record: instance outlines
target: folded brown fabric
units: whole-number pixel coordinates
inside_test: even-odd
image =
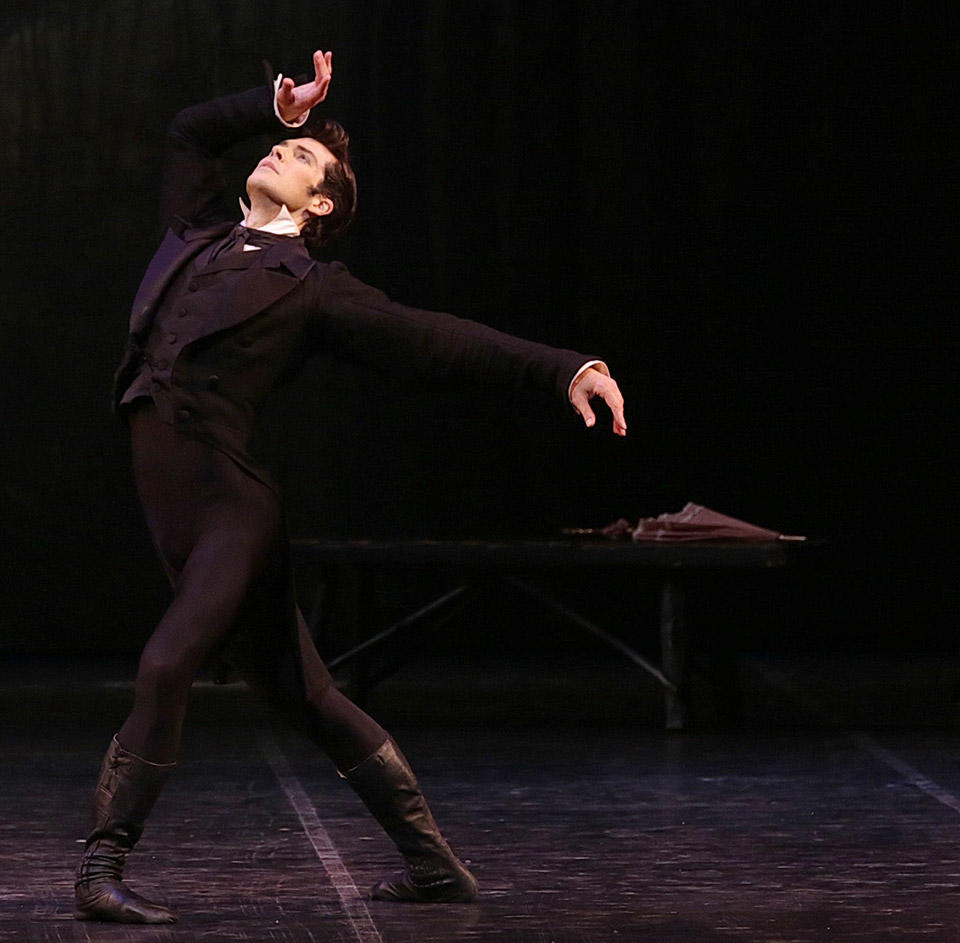
[[[723,514],[693,503],[687,503],[680,512],[641,519],[631,535],[633,541],[661,541],[666,542],[714,540],[765,541],[784,539],[804,539],[791,536],[787,537],[776,531],[760,527]]]

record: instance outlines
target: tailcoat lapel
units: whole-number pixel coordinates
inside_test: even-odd
[[[186,265],[195,264],[194,277],[201,281],[226,270],[237,270],[234,277],[221,284],[216,309],[210,312],[205,335],[239,324],[273,304],[291,291],[314,268],[315,262],[306,252],[300,240],[278,243],[256,251],[226,253],[211,264],[203,265],[202,252],[227,234],[235,223],[227,222],[202,229],[188,230],[182,238],[169,229],[150,264],[135,298],[130,319],[130,333],[133,344],[142,347],[146,342],[161,296],[175,275]]]
[[[202,289],[205,279],[216,277],[227,270],[234,274],[230,279],[220,279],[216,307],[207,314],[204,333],[209,334],[235,326],[273,305],[295,288],[314,266],[316,262],[307,255],[300,241],[291,239],[288,243],[279,243],[260,250],[226,253],[211,263],[204,266],[197,265],[193,277]]]
[[[223,237],[235,224],[228,222],[219,224],[201,229],[188,230],[182,238],[171,230],[167,231],[161,245],[153,256],[136,294],[131,312],[129,334],[141,345],[149,332],[156,306],[166,288],[176,273],[212,241]]]

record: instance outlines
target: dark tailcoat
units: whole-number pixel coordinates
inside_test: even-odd
[[[315,691],[330,682],[293,601],[288,554],[279,499],[265,500],[262,485],[277,489],[249,453],[259,405],[272,390],[292,376],[310,355],[321,352],[405,378],[416,374],[506,388],[541,389],[565,398],[569,382],[588,356],[522,340],[470,321],[403,306],[354,278],[341,263],[323,263],[310,257],[300,237],[276,237],[258,251],[217,251],[234,223],[211,221],[208,214],[219,189],[218,159],[228,147],[253,134],[285,132],[272,110],[272,90],[258,89],[188,108],[173,120],[164,187],[165,217],[170,226],[149,266],[135,298],[126,352],[115,379],[115,405],[151,398],[157,410],[137,411],[131,420],[138,487],[153,537],[177,596],[153,638],[193,634],[211,654],[228,642],[247,650],[241,661],[268,688],[302,696],[304,687]],[[215,591],[244,597],[236,619],[208,603]],[[239,561],[236,553],[256,531],[269,546],[256,546]],[[254,631],[233,631],[252,622]]]

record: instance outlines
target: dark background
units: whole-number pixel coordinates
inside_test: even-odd
[[[307,70],[314,47],[333,48],[335,79],[325,109],[352,133],[361,200],[356,227],[337,252],[356,275],[412,305],[456,312],[524,336],[603,355],[620,382],[628,403],[629,438],[614,439],[605,416],[592,432],[547,398],[412,386],[403,376],[377,377],[333,361],[315,363],[269,414],[266,426],[286,489],[293,533],[323,536],[554,536],[559,529],[674,511],[689,499],[776,529],[830,539],[817,570],[756,604],[753,587],[730,589],[715,609],[750,647],[954,648],[956,644],[955,333],[957,14],[956,4],[763,2],[620,3],[280,0],[267,4],[234,0],[37,2],[7,2],[0,17],[0,94],[2,469],[2,649],[7,652],[137,650],[166,596],[130,483],[125,434],[108,409],[109,381],[124,340],[128,304],[157,240],[155,218],[165,125],[180,107],[262,82],[262,57],[289,74]],[[574,580],[601,617],[619,590],[599,573],[595,592]],[[267,142],[237,153],[235,191]]]

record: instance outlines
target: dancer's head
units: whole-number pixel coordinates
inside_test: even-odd
[[[349,136],[337,122],[327,119],[304,127],[300,136],[281,141],[260,161],[247,180],[247,190],[252,206],[274,204],[278,210],[284,205],[301,227],[301,232],[311,250],[327,244],[347,229],[355,213],[357,191],[355,177],[349,162]]]

